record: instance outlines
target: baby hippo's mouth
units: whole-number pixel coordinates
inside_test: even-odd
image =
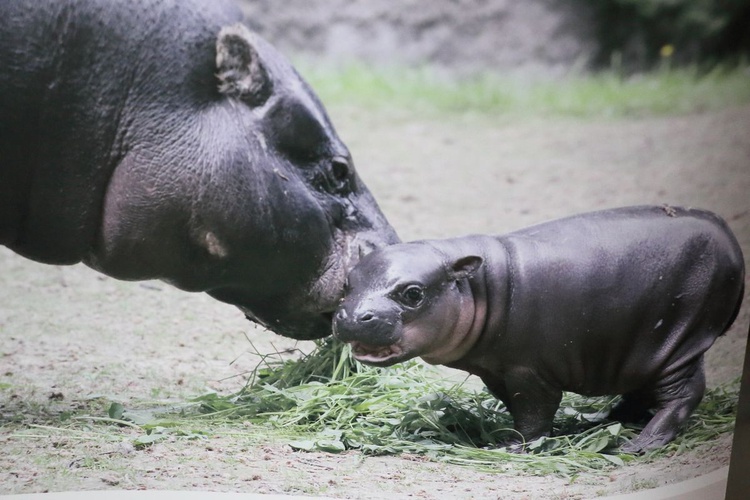
[[[366,364],[378,366],[389,366],[402,360],[404,353],[403,348],[397,343],[386,345],[374,345],[352,340],[350,343],[353,357],[358,361]]]

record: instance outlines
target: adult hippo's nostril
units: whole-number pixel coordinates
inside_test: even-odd
[[[376,318],[375,317],[373,313],[369,311],[368,311],[361,314],[357,317],[357,320],[361,322],[366,322],[371,321]]]
[[[340,308],[335,314],[334,316],[334,320],[335,322],[339,322],[344,321],[348,319],[348,315],[345,309],[344,308]]]

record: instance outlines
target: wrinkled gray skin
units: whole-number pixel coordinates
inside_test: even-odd
[[[340,298],[347,269],[372,248],[398,241],[396,236],[356,173],[349,152],[336,134],[318,98],[280,54],[241,24],[242,14],[232,3],[218,0],[127,0],[0,0],[0,242],[23,256],[48,264],[84,263],[108,275],[125,280],[161,279],[187,291],[203,291],[244,311],[248,317],[285,336],[301,339],[320,338],[331,334],[331,314]]]
[[[622,394],[624,399],[611,413],[613,420],[636,421],[655,413],[638,437],[624,446],[624,451],[638,452],[669,443],[702,398],[705,387],[702,355],[735,319],[744,291],[744,263],[740,247],[723,220],[707,211],[666,207],[630,207],[579,215],[542,224],[498,237],[477,235],[445,240],[431,240],[390,246],[367,255],[350,273],[344,299],[334,318],[334,335],[352,344],[353,355],[364,363],[386,366],[418,356],[433,364],[442,364],[478,375],[492,393],[504,402],[514,419],[514,427],[526,441],[549,434],[564,390],[590,396]]]

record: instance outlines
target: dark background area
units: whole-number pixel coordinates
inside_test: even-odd
[[[629,74],[659,67],[667,59],[673,65],[699,65],[706,70],[719,63],[735,64],[746,60],[750,50],[750,0],[438,0],[427,2],[416,0],[393,1],[381,0],[286,0],[282,5],[272,0],[243,0],[242,5],[255,29],[286,54],[326,59],[337,63],[350,61],[380,65],[436,66],[460,73],[483,71],[553,75],[613,68]]]

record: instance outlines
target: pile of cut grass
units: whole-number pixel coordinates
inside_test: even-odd
[[[414,361],[385,369],[367,367],[350,358],[348,346],[334,340],[320,342],[315,351],[296,360],[283,360],[277,355],[264,356],[243,390],[229,398],[212,394],[198,398],[205,413],[216,418],[238,418],[283,432],[291,446],[297,450],[335,452],[358,450],[365,454],[407,454],[493,471],[513,471],[534,474],[554,473],[569,476],[586,471],[598,471],[623,464],[637,457],[618,453],[618,447],[636,434],[637,429],[602,419],[617,398],[588,398],[566,393],[555,420],[554,437],[539,439],[527,445],[529,454],[512,453],[501,444],[514,436],[511,417],[500,402],[485,391],[476,391],[442,378],[437,370]],[[733,429],[739,383],[709,391],[685,430],[676,441],[639,459],[647,459],[695,447]]]

